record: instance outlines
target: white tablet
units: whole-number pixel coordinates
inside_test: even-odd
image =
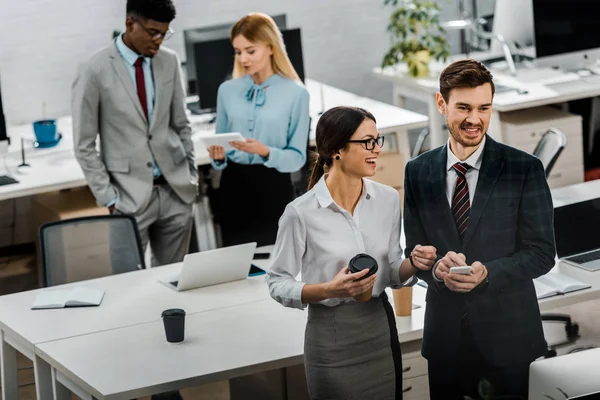
[[[233,133],[224,133],[216,134],[208,136],[203,136],[199,137],[199,138],[207,148],[211,146],[223,146],[225,151],[236,150],[228,143],[231,141],[245,141],[245,138],[238,131]]]

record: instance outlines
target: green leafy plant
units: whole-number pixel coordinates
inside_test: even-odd
[[[387,30],[391,35],[391,45],[388,51],[384,56],[382,62],[382,67],[395,65],[402,61],[411,64],[411,57],[418,52],[425,51],[434,59],[446,61],[450,54],[449,49],[449,44],[446,38],[446,32],[439,20],[440,11],[439,7],[434,0],[384,0],[384,5],[391,5],[394,9],[390,17],[389,24]],[[417,76],[418,71],[409,65],[409,71],[413,76]]]

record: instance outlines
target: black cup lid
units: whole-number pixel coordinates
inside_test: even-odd
[[[175,309],[168,309],[162,312],[162,317],[172,317],[185,316],[186,312],[182,309],[178,309],[174,308]]]
[[[349,268],[350,272],[354,273],[359,272],[365,269],[369,269],[369,273],[364,276],[365,278],[372,275],[376,273],[378,269],[378,265],[376,260],[371,256],[364,253],[360,253],[355,256],[350,260],[349,264]]]

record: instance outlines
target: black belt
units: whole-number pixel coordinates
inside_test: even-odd
[[[167,182],[163,175],[161,174],[160,176],[156,177],[154,177],[153,184],[154,185],[160,185],[167,184]]]

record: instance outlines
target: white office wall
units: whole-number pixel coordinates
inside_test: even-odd
[[[28,123],[36,119],[59,117],[70,113],[70,85],[77,64],[96,49],[108,44],[113,30],[123,29],[126,0],[0,0],[0,76],[7,120],[11,124]],[[306,75],[360,94],[385,100],[391,99],[391,86],[370,76],[372,67],[379,64],[389,42],[385,29],[390,10],[380,0],[175,0],[178,15],[172,26],[178,33],[164,45],[174,49],[185,59],[182,30],[188,28],[230,22],[251,11],[261,11],[272,14],[287,13],[288,27],[301,27]]]

